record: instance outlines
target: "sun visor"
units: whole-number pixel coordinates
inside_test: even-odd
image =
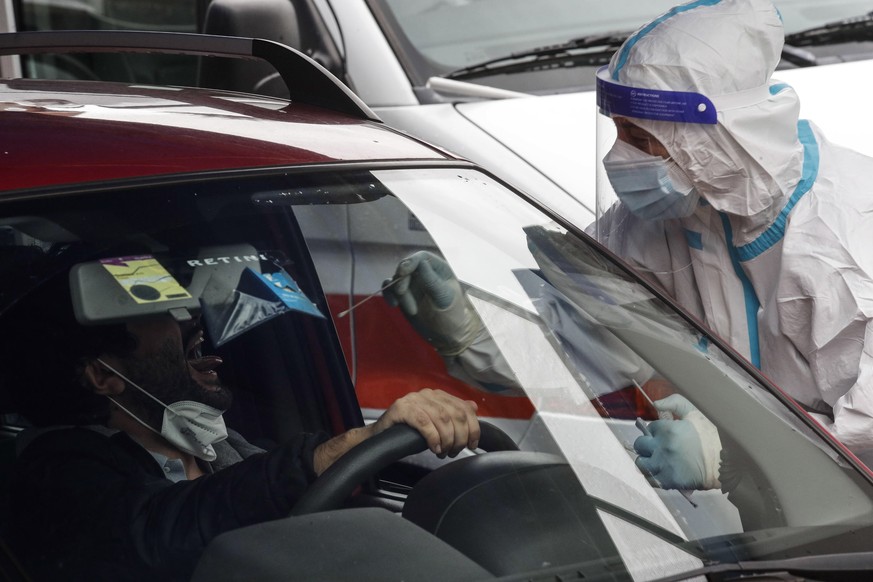
[[[94,325],[120,323],[133,318],[163,314],[170,314],[180,321],[189,320],[200,311],[199,298],[191,294],[152,254],[110,258],[74,265],[70,272],[70,285],[74,311],[77,321],[84,325]]]
[[[282,314],[293,311],[324,318],[317,307],[303,292],[291,276],[279,266],[279,262],[247,245],[205,248],[194,258],[176,258],[148,255],[107,258],[76,265],[70,271],[71,292],[76,319],[83,325],[100,325],[120,323],[143,317],[167,314],[182,322],[199,315],[213,344],[219,346],[256,326]]]

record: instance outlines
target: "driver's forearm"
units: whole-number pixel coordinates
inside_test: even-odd
[[[352,429],[329,440],[321,444],[315,449],[313,459],[313,467],[317,475],[321,475],[324,471],[344,454],[355,446],[373,435],[374,433],[373,425],[366,426]]]

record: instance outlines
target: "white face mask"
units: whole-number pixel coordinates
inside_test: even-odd
[[[215,461],[216,455],[213,444],[227,438],[227,429],[220,410],[205,404],[193,401],[181,401],[166,405],[144,389],[98,358],[99,362],[126,382],[151,398],[164,408],[162,427],[159,434],[178,449],[207,461]],[[129,410],[110,397],[112,401],[133,418],[154,432],[154,428],[145,423]]]
[[[603,160],[603,164],[610,182],[619,198],[635,215],[648,220],[662,220],[686,217],[693,213],[699,201],[699,195],[683,172],[673,161],[650,155],[621,140],[617,140],[613,147]]]

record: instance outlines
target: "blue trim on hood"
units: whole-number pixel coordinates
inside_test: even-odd
[[[820,159],[819,148],[809,122],[801,119],[798,123],[798,137],[804,148],[804,155],[801,179],[788,201],[772,225],[755,240],[736,249],[740,261],[747,261],[755,258],[779,242],[784,236],[788,216],[797,203],[809,190],[815,182],[818,172]]]
[[[619,81],[619,72],[629,58],[629,52],[639,40],[663,22],[676,15],[701,6],[711,6],[719,4],[722,0],[697,0],[697,1],[675,7],[661,16],[651,22],[626,40],[619,54],[616,62],[616,66],[611,75],[613,80]]]
[[[781,82],[773,84],[769,88],[769,92],[771,95],[775,95],[784,89],[792,87],[786,83]]]

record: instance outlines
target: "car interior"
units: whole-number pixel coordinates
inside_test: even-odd
[[[398,204],[383,191],[350,194],[334,183],[334,199],[318,200],[322,180],[299,176],[294,204],[276,205],[287,193],[287,175],[266,173],[251,196],[238,196],[243,179],[152,187],[148,185],[55,198],[51,207],[28,201],[6,203],[0,229],[0,326],[8,330],[10,318],[27,320],[42,289],[69,282],[74,312],[84,325],[103,324],[156,313],[169,313],[180,319],[198,314],[207,325],[207,351],[222,356],[221,377],[234,390],[234,406],[224,415],[229,426],[266,449],[302,431],[336,433],[364,422],[350,374],[350,362],[336,330],[324,285],[332,284],[324,263],[333,228],[343,233],[346,226],[332,214],[336,208],[360,207],[359,220],[376,217],[359,202],[386,201],[384,220],[399,221],[389,215]],[[285,579],[292,570],[302,581],[323,574],[343,575],[349,561],[333,559],[337,546],[313,543],[328,538],[344,544],[350,555],[379,555],[365,564],[375,577],[390,562],[392,570],[408,572],[410,577],[435,580],[480,579],[537,568],[546,555],[557,565],[589,561],[589,571],[606,567],[595,558],[618,554],[595,509],[599,504],[587,497],[563,457],[537,452],[518,453],[516,443],[497,429],[487,431],[480,446],[491,455],[461,458],[434,472],[420,464],[394,462],[424,448],[417,434],[399,433],[402,445],[376,443],[346,456],[351,470],[337,464],[336,477],[320,480],[296,510],[307,517],[227,533],[206,553],[195,579],[222,580],[233,572],[263,569],[257,579]],[[21,372],[0,374],[1,458],[0,523],[5,527],[15,457],[36,431],[45,430],[20,413],[35,406],[50,409],[62,402],[51,388],[28,386]],[[315,308],[317,315],[281,306],[264,317],[228,321],[225,306],[243,304],[243,279],[282,272]],[[12,580],[28,578],[4,544],[0,568]],[[313,542],[284,549],[281,560],[269,555],[277,540],[290,537]],[[540,533],[559,524],[567,528],[564,544]],[[202,301],[170,293],[165,286],[168,278]],[[425,248],[434,244],[415,223],[409,223]],[[244,331],[225,342],[217,330],[227,328]],[[246,548],[244,555],[226,550],[229,546]],[[371,483],[355,496],[350,495],[362,483]],[[588,540],[580,555],[579,535]],[[506,558],[506,547],[512,547],[512,561]],[[275,296],[263,295],[275,308]],[[305,219],[307,238],[298,220]],[[323,261],[320,272],[312,259]]]
[[[288,184],[281,173],[266,180],[252,197],[238,196],[239,181],[152,188],[147,186],[56,198],[50,208],[35,202],[6,203],[0,225],[0,325],[9,332],[9,318],[26,322],[35,306],[27,297],[45,297],[44,289],[69,282],[75,314],[83,325],[105,324],[166,312],[181,320],[191,316],[200,316],[207,326],[207,351],[224,359],[220,371],[223,381],[234,389],[234,405],[225,415],[228,426],[245,435],[251,443],[268,449],[298,433],[323,431],[333,435],[364,422],[349,372],[347,356],[334,327],[330,307],[311,253],[318,240],[305,240],[291,205],[273,205]],[[383,528],[384,515],[391,515],[394,527],[381,532],[382,541],[419,574],[423,565],[440,563],[440,556],[450,552],[462,578],[472,571],[485,575],[485,571],[446,542],[431,537],[423,546],[410,541],[427,537],[419,528],[411,535],[412,520],[393,520],[410,488],[430,471],[418,465],[399,463],[379,475],[380,482],[357,495],[352,503],[368,510],[353,518],[359,550],[364,552],[375,538],[360,534],[365,528]],[[45,429],[20,412],[64,405],[51,388],[26,386],[25,374],[0,374],[0,476],[0,527],[6,529],[10,482],[16,456],[32,437]],[[287,307],[274,296],[243,288],[243,280],[260,281],[259,275],[280,273],[289,278],[300,295],[308,299],[315,313]],[[368,472],[338,479],[343,488],[327,502],[315,500],[311,511],[339,508],[360,482],[372,481],[376,470],[405,455],[377,453],[375,462],[364,453]],[[228,304],[240,308],[244,298],[261,294],[259,306],[267,303],[266,316],[237,320],[226,318]],[[254,563],[273,563],[277,576],[287,563],[264,558],[261,530],[242,533]],[[11,580],[28,578],[4,543],[0,548],[0,570]],[[483,436],[483,448],[516,449],[514,441],[498,430],[490,441]],[[220,544],[207,562],[227,574],[228,565]],[[303,215],[307,205],[307,178],[301,176],[297,192]],[[202,301],[166,291],[167,278]],[[422,451],[422,440],[415,435],[410,452]],[[367,201],[385,194],[355,195],[355,201]],[[452,579],[444,563],[438,569],[442,580]],[[236,335],[226,340],[218,330],[232,328]],[[306,561],[314,566],[332,561],[325,557]],[[516,475],[505,466],[495,468],[496,474]],[[333,191],[341,198],[349,196],[336,186]],[[324,522],[327,533],[339,523]],[[302,580],[307,578],[305,568],[297,568]],[[2,531],[2,540],[15,532]],[[198,195],[205,186],[210,195]],[[369,564],[378,573],[379,562]]]
[[[221,174],[220,179],[198,177],[146,180],[112,187],[55,189],[49,205],[40,197],[6,200],[0,226],[0,322],[5,350],[17,339],[14,326],[40,316],[59,283],[72,294],[71,309],[85,326],[161,312],[180,319],[199,314],[206,326],[206,351],[224,359],[219,373],[236,394],[226,424],[265,449],[302,431],[335,434],[364,422],[361,384],[401,384],[407,392],[442,374],[430,359],[417,359],[409,324],[383,300],[368,301],[351,318],[338,316],[381,285],[411,249],[465,250],[471,280],[483,273],[482,256],[512,266],[495,276],[516,280],[537,306],[528,312],[471,284],[467,291],[489,329],[508,328],[506,348],[526,332],[544,348],[517,370],[537,408],[523,422],[541,425],[540,440],[483,437],[483,454],[469,454],[433,467],[408,458],[425,448],[416,433],[399,426],[357,446],[325,472],[299,501],[291,517],[225,533],[209,544],[194,580],[232,580],[240,571],[260,580],[345,579],[354,563],[356,579],[378,579],[388,569],[410,580],[462,580],[517,576],[533,572],[566,576],[580,571],[592,579],[633,580],[618,530],[680,555],[685,562],[802,554],[817,544],[857,544],[869,532],[872,509],[866,477],[816,438],[774,396],[752,386],[755,380],[699,343],[698,332],[628,278],[595,249],[561,229],[526,225],[546,218],[518,200],[491,198],[502,187],[471,168],[445,167],[342,171],[328,165]],[[728,491],[696,492],[691,504],[677,492],[652,488],[635,468],[619,433],[638,434],[632,417],[612,418],[609,403],[592,406],[587,370],[559,345],[573,332],[592,333],[595,322],[615,340],[608,346],[646,359],[718,423],[737,484]],[[8,487],[17,451],[36,430],[33,413],[49,418],[70,396],[27,380],[34,371],[18,362],[0,369],[2,538],[10,540]],[[707,520],[709,497],[739,516],[698,540],[677,524],[698,508]],[[477,191],[504,225],[480,225],[476,213],[469,213],[470,230],[456,229],[457,197],[468,198]],[[368,343],[392,339],[393,358],[382,362],[413,363],[398,377],[390,378],[390,366],[367,368]],[[27,578],[5,549],[0,565],[12,580]],[[545,326],[559,293],[566,326]],[[818,487],[826,487],[842,505],[809,503]],[[32,354],[47,366],[53,360],[39,344]],[[499,244],[489,237],[491,228],[509,235]],[[469,246],[482,241],[485,254],[470,253]],[[281,281],[281,294],[263,283]]]
[[[242,221],[233,201],[228,197],[207,223],[200,223],[197,195],[188,195],[187,204],[173,204],[174,212],[167,214],[165,207],[142,205],[134,212],[109,193],[101,204],[88,197],[59,203],[51,212],[33,214],[33,207],[8,212],[0,225],[2,252],[0,262],[4,280],[0,321],[15,310],[21,298],[52,279],[63,276],[75,264],[86,264],[95,259],[152,253],[171,264],[183,265],[176,275],[184,286],[194,272],[182,262],[218,253],[221,257],[250,256],[251,245],[239,246],[237,236],[259,245],[272,226],[252,220]],[[222,377],[235,388],[235,404],[226,416],[228,424],[247,435],[251,442],[268,447],[300,432],[337,432],[362,423],[360,413],[336,336],[327,319],[289,312],[282,317],[276,317],[248,332],[244,342],[231,342],[214,350],[229,364],[222,367]],[[291,217],[270,216],[271,221],[284,220],[282,225],[272,224],[283,233],[268,245],[308,295],[327,312],[312,265]],[[4,377],[0,384],[2,484],[0,510],[7,507],[8,482],[12,474],[16,437],[30,428],[28,419],[21,416],[17,407],[22,399],[15,392],[26,389]],[[234,233],[228,241],[221,233]],[[52,406],[49,398],[43,406]]]

